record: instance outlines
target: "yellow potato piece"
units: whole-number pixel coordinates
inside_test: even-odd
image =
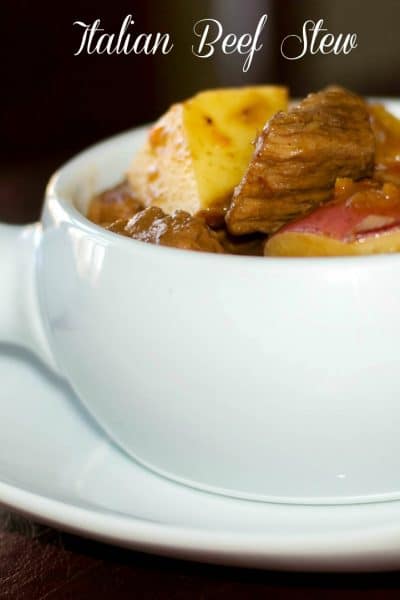
[[[400,252],[400,229],[375,235],[371,235],[350,243],[346,243],[326,236],[306,233],[290,232],[277,233],[268,240],[265,246],[264,256],[302,257],[360,255],[390,253]]]
[[[253,153],[252,143],[268,119],[278,111],[287,109],[287,88],[275,86],[257,86],[205,91],[184,102],[173,105],[150,130],[146,143],[135,157],[128,173],[128,179],[135,193],[147,205],[157,205],[170,213],[177,209],[182,209],[194,214],[201,210],[220,209],[228,204],[234,188],[240,181]]]
[[[371,105],[369,109],[372,117],[371,123],[376,139],[376,155],[375,160],[379,172],[379,165],[382,164],[400,161],[400,119],[389,112],[381,105]]]

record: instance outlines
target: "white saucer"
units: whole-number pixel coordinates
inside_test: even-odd
[[[181,486],[157,476],[131,461],[100,432],[80,406],[70,389],[52,376],[25,352],[0,345],[0,503],[57,527],[120,545],[148,552],[215,563],[275,569],[314,570],[389,570],[400,566],[400,502],[350,506],[322,507],[265,504],[219,497]]]

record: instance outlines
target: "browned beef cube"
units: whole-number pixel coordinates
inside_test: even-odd
[[[355,180],[372,175],[374,167],[375,139],[371,128],[366,104],[360,97],[339,87],[330,87],[318,93],[311,94],[296,107],[285,113],[280,112],[270,119],[256,141],[254,155],[241,182],[235,191],[226,218],[226,223],[231,234],[240,235],[255,232],[273,233],[287,222],[309,212],[331,198],[336,177],[348,177]]]
[[[149,207],[136,214],[131,220],[118,220],[107,229],[126,236],[149,243],[157,244],[191,250],[223,253],[224,249],[218,240],[216,233],[211,230],[202,218],[191,215],[184,211],[179,210],[168,216],[159,207]]]

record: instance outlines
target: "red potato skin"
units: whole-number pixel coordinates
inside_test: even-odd
[[[280,233],[286,232],[309,233],[317,235],[326,236],[346,243],[351,242],[370,234],[376,234],[380,232],[395,228],[400,227],[400,208],[389,210],[385,212],[371,209],[356,209],[342,204],[340,205],[332,205],[323,207],[298,222],[291,223],[280,230]],[[367,218],[373,216],[386,217],[392,221],[386,225],[380,226],[362,227],[357,229]]]
[[[367,180],[357,183],[345,179],[337,181],[334,198],[328,205],[322,206],[303,218],[289,223],[283,227],[265,244],[265,255],[279,255],[292,256],[311,255],[315,251],[317,255],[329,255],[362,253],[363,243],[366,250],[370,245],[364,243],[373,238],[373,252],[399,251],[397,239],[400,233],[400,188],[390,183],[382,185],[372,180]],[[396,245],[391,244],[388,238],[392,234],[396,236]],[[381,248],[378,242],[382,239]]]

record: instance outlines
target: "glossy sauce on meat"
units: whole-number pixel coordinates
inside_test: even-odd
[[[183,211],[177,211],[172,215],[167,215],[161,208],[153,206],[145,208],[132,194],[126,181],[94,197],[89,205],[88,218],[92,221],[115,233],[145,242],[190,250],[245,255],[262,256],[265,236],[256,235],[236,237],[229,235],[224,224],[224,220],[210,212],[202,211],[195,216]]]
[[[220,253],[224,252],[223,247],[219,241],[217,235],[210,229],[202,218],[191,215],[184,211],[176,211],[171,215],[166,214],[162,209],[153,206],[140,211],[130,219],[120,219],[108,227],[109,230],[144,242],[190,250]]]

